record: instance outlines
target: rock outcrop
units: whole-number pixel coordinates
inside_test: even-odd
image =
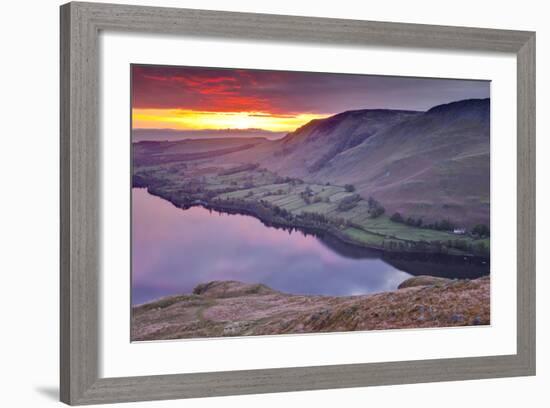
[[[398,286],[398,289],[403,289],[411,287],[423,286],[444,285],[453,281],[450,279],[440,277],[425,275],[421,275],[419,276],[415,276],[404,281]]]
[[[153,302],[133,307],[132,313],[132,341],[209,337],[331,332],[478,325],[490,325],[490,278],[485,277],[474,280],[448,280],[439,278],[417,277],[404,282],[399,290],[369,295],[342,297],[294,295],[279,292],[260,284],[249,284],[233,281],[216,281],[198,285],[193,294],[166,297]]]

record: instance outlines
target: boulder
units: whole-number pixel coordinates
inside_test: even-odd
[[[423,275],[419,275],[421,276],[416,276],[408,279],[402,282],[398,287],[398,289],[403,289],[412,287],[423,286],[429,286],[440,285],[452,282],[452,280],[450,279],[438,277]]]
[[[193,289],[193,294],[213,298],[225,298],[252,295],[262,295],[276,293],[274,290],[262,284],[249,284],[237,281],[211,281],[211,282],[200,284]]]

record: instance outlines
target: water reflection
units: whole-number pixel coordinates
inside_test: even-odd
[[[296,230],[292,231],[267,227],[255,218],[243,215],[221,213],[198,207],[182,210],[177,208],[167,201],[151,195],[144,189],[133,188],[132,193],[133,198],[132,227],[132,304],[138,304],[171,294],[190,293],[197,284],[214,280],[236,280],[252,283],[263,283],[277,290],[299,294],[354,295],[393,290],[401,282],[411,275],[403,271],[406,265],[385,261],[378,252],[346,247],[329,237],[318,238]]]

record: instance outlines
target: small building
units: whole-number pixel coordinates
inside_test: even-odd
[[[464,235],[466,233],[466,229],[464,228],[455,228],[453,231],[454,234],[460,235]]]

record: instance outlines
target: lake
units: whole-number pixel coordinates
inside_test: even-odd
[[[287,230],[264,225],[261,221],[251,216],[223,213],[199,207],[183,210],[160,198],[152,195],[142,188],[132,188],[132,304],[136,305],[169,295],[190,293],[197,284],[217,280],[236,280],[249,283],[262,283],[276,290],[288,293],[341,296],[366,294],[394,290],[403,281],[413,275],[426,274],[449,277],[474,278],[488,273],[489,267],[485,262],[468,260],[461,257],[394,255],[387,257],[380,252],[347,245],[329,236],[318,236],[297,230]]]

